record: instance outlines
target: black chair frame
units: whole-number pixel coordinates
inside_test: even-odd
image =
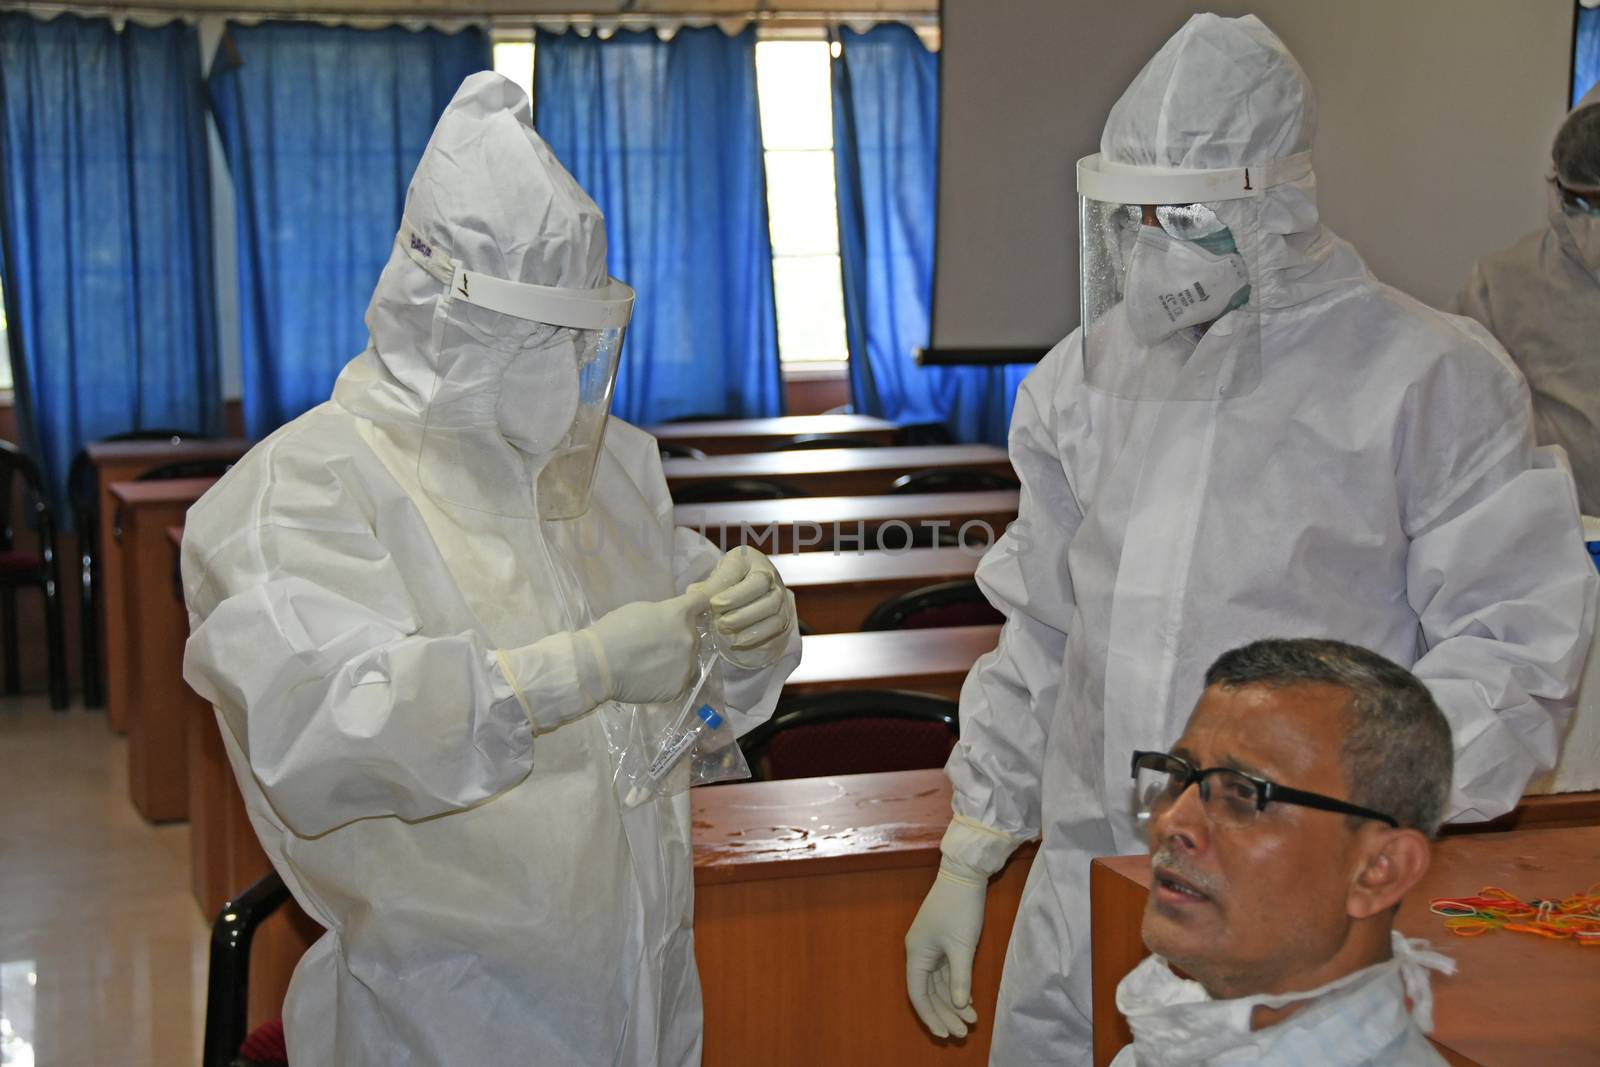
[[[848,435],[820,433],[805,433],[796,435],[788,444],[777,446],[779,450],[800,450],[846,448],[870,448],[879,447],[878,442],[871,439]]]
[[[666,441],[658,440],[658,447],[662,459],[682,458],[687,459],[708,459],[707,453],[700,449],[687,445]]]
[[[261,924],[291,897],[289,891],[279,875],[273,870],[224,905],[212,927],[204,1037],[202,1053],[202,1067],[231,1067],[248,1033],[249,954],[254,934]]]
[[[675,503],[683,504],[738,500],[787,499],[800,497],[805,495],[796,487],[778,480],[750,478],[728,478],[689,483],[678,487],[672,494]]]
[[[953,701],[923,693],[884,689],[852,689],[831,691],[783,699],[770,719],[741,738],[738,742],[757,780],[761,780],[759,768],[768,746],[779,733],[792,728],[855,719],[899,719],[941,724],[947,727],[955,737],[959,737],[958,705]]]
[[[916,588],[890,598],[873,608],[861,625],[861,631],[884,631],[901,629],[906,618],[924,611],[962,604],[990,603],[973,579],[956,579]]]
[[[26,508],[31,508],[39,544],[40,570],[23,576],[0,576],[0,623],[4,628],[4,691],[16,694],[21,689],[20,640],[16,595],[18,588],[37,585],[43,593],[46,624],[49,698],[53,710],[65,710],[69,701],[66,664],[64,618],[58,569],[55,524],[45,496],[45,481],[36,463],[11,442],[0,441],[0,551],[12,551],[16,545],[12,509],[16,477],[21,479]]]
[[[908,473],[898,477],[892,482],[889,490],[890,494],[912,494],[950,492],[965,492],[989,490],[1014,490],[1020,488],[1020,483],[1013,479],[991,471],[968,468],[935,468]]]

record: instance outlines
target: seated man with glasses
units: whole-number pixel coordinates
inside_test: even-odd
[[[1412,674],[1374,653],[1338,641],[1265,640],[1223,654],[1206,673],[1206,687],[1172,752],[1134,752],[1135,809],[1149,836],[1153,878],[1141,932],[1152,954],[1121,981],[1116,1000],[1135,1037],[1112,1067],[1206,1064],[1443,1065],[1423,1034],[1432,1025],[1426,967],[1453,971],[1453,963],[1392,931],[1397,905],[1428,870],[1431,839],[1444,813],[1452,772],[1451,730],[1428,691]]]

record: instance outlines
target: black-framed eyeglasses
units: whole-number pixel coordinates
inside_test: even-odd
[[[1564,207],[1574,212],[1593,215],[1600,215],[1600,195],[1592,193],[1585,193],[1581,194],[1565,186],[1558,178],[1553,177],[1550,179],[1554,184]]]
[[[1136,784],[1135,809],[1142,822],[1170,808],[1191,784],[1197,784],[1200,797],[1208,816],[1214,823],[1234,827],[1249,826],[1269,803],[1283,803],[1376,820],[1398,829],[1399,823],[1391,816],[1335,798],[1292,788],[1230,768],[1216,767],[1200,769],[1180,757],[1163,752],[1137,751],[1133,753],[1132,774]]]

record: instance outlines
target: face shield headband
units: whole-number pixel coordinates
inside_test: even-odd
[[[430,494],[448,502],[505,515],[565,519],[584,514],[607,421],[621,347],[635,299],[634,290],[614,278],[594,289],[560,288],[517,282],[465,268],[403,220],[398,238],[410,259],[446,287],[435,320],[435,345],[443,345],[448,326],[471,307],[551,329],[540,349],[513,355],[500,380],[498,431],[488,450],[502,454],[497,462],[486,462],[483,434],[451,428],[430,403],[419,474]],[[529,486],[527,461],[517,460],[513,448],[537,466],[536,482]],[[477,477],[464,480],[458,471],[472,470]]]
[[[1260,316],[1250,294],[1259,292],[1259,266],[1253,250],[1239,245],[1259,231],[1256,221],[1267,189],[1311,175],[1309,152],[1259,165],[1213,170],[1139,166],[1116,163],[1098,154],[1078,161],[1082,353],[1086,383],[1101,391],[1130,399],[1215,400],[1249,394],[1260,380]]]

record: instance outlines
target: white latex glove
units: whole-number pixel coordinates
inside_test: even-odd
[[[751,669],[767,667],[776,662],[785,650],[795,617],[792,594],[786,589],[775,567],[764,554],[748,546],[741,545],[726,553],[706,579],[689,587],[690,594],[703,593],[709,600],[713,626],[718,631],[720,651],[734,664]]]
[[[964,1037],[977,1016],[971,1004],[972,965],[983,924],[988,877],[984,872],[947,855],[942,856],[938,874],[905,938],[907,988],[912,1005],[923,1022],[936,1037]]]
[[[662,703],[684,694],[698,665],[697,656],[699,641],[696,618],[707,609],[707,598],[702,591],[692,591],[666,601],[629,603],[608,613],[590,627],[576,634],[580,655],[585,649],[593,655],[603,699],[634,703]]]

